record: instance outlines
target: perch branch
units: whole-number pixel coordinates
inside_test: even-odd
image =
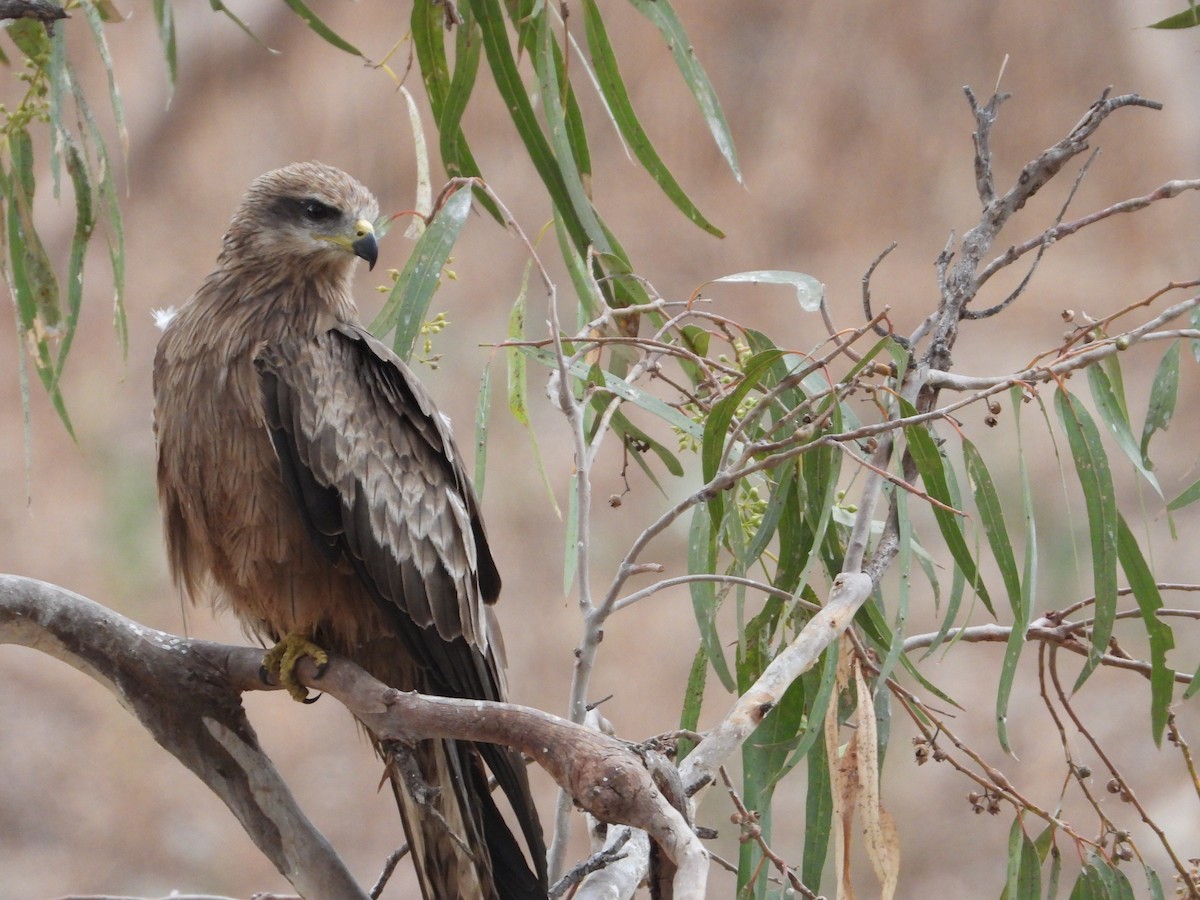
[[[107,687],[139,719],[160,744],[196,773],[232,810],[255,843],[304,897],[366,899],[332,848],[306,818],[257,741],[240,703],[240,691],[270,689],[260,678],[262,650],[185,639],[140,625],[66,589],[18,576],[0,575],[0,643],[14,643],[38,649],[75,667]],[[676,900],[704,897],[708,857],[689,824],[659,788],[642,755],[620,740],[540,711],[508,704],[427,696],[390,689],[349,661],[333,657],[319,679],[310,658],[296,668],[301,683],[334,697],[381,740],[410,744],[420,739],[443,738],[499,743],[521,750],[537,761],[578,804],[602,822],[631,825],[647,832],[676,868],[672,885]]]
[[[0,643],[13,643],[37,649],[81,671],[107,688],[146,728],[156,741],[196,774],[229,807],[253,841],[302,896],[366,900],[367,895],[357,884],[333,849],[302,812],[279,774],[261,748],[228,677],[220,646],[185,639],[144,627],[68,590],[27,578],[0,574]],[[262,651],[226,647],[233,662],[241,652],[247,682],[256,682]]]

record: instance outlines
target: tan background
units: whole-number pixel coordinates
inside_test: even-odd
[[[1012,93],[994,140],[1001,186],[1031,155],[1061,137],[1107,84],[1166,102],[1165,112],[1122,111],[1100,133],[1103,152],[1072,208],[1081,213],[1197,173],[1199,32],[1157,33],[1137,26],[1176,11],[1181,1],[925,3],[678,3],[679,11],[723,101],[742,158],[744,189],[725,170],[658,36],[626,5],[604,4],[632,99],[663,155],[704,212],[729,234],[721,243],[691,227],[622,153],[590,97],[597,204],[643,274],[667,297],[684,297],[705,280],[744,269],[785,268],[810,272],[824,282],[838,323],[857,325],[860,278],[869,261],[893,239],[901,243],[875,281],[876,304],[891,304],[900,330],[911,329],[935,298],[932,262],[951,232],[976,221],[965,83],[986,99],[1008,54],[1003,86]],[[231,3],[280,54],[271,56],[202,4],[178,4],[180,78],[171,104],[149,4],[127,2],[129,21],[108,31],[129,123],[129,157],[120,174],[128,247],[129,360],[123,361],[113,338],[103,253],[93,254],[83,327],[64,385],[80,441],[72,446],[38,394],[33,395],[31,461],[25,464],[12,318],[0,315],[0,569],[66,585],[156,628],[239,641],[237,625],[182,606],[166,577],[154,498],[149,373],[155,339],[149,309],[182,302],[210,268],[224,225],[250,179],[289,160],[315,158],[344,167],[373,188],[388,211],[413,205],[413,149],[404,105],[389,78],[324,45],[280,4]],[[0,662],[0,897],[46,897],[68,892],[162,894],[172,889],[240,895],[287,885],[258,855],[229,814],[93,682],[29,650],[1,648]],[[964,372],[983,374],[1014,368],[1059,339],[1064,306],[1100,315],[1195,274],[1198,198],[1187,196],[1065,242],[1046,260],[1034,287],[1001,322],[967,326],[956,357]],[[561,527],[537,478],[526,437],[505,414],[497,393],[485,509],[507,586],[501,607],[515,699],[559,713],[564,707],[579,616],[561,588]],[[332,700],[306,708],[266,694],[246,700],[260,736],[318,823],[368,885],[401,833],[369,750]],[[1010,816],[973,817],[964,798],[970,787],[941,766],[912,766],[908,726],[897,721],[884,798],[902,824],[902,897],[999,895]],[[426,379],[447,413],[468,434],[487,342],[501,339],[525,259],[518,245],[485,218],[473,218],[456,252],[456,274],[433,301],[454,323],[437,347],[445,362]],[[618,616],[607,631],[593,696],[616,695],[605,708],[623,736],[636,740],[672,727],[696,638],[687,595],[679,592]],[[1080,699],[1098,733],[1129,736],[1117,752],[1186,857],[1200,855],[1200,816],[1176,757],[1146,740],[1144,682],[1104,672]],[[982,699],[957,725],[1047,808],[1056,805],[1062,756],[1027,679],[1013,701],[1014,743],[1025,764],[1004,761],[995,745],[991,709],[998,649],[974,646],[927,670],[963,700],[978,683]],[[488,179],[531,234],[543,226],[548,208],[483,73],[466,130]],[[312,6],[375,60],[406,34],[408,4],[365,0]],[[743,288],[717,293],[729,315],[770,328],[780,342],[807,349],[822,332],[782,291]],[[597,511],[595,589],[662,501],[639,475],[622,509]],[[1195,477],[1194,364],[1185,354],[1185,388],[1160,472],[1170,496]],[[561,420],[540,398],[541,375],[534,373],[533,414],[558,502],[564,505],[570,453]],[[1193,581],[1197,512],[1179,515],[1180,543],[1159,542],[1155,561],[1167,577]],[[95,107],[104,116],[104,84],[79,15],[66,27]],[[781,788],[779,852],[798,863],[803,792]],[[1020,218],[1006,243],[1036,234],[1063,202],[1065,182]],[[38,209],[53,257],[66,259],[69,212],[45,201]],[[998,470],[1014,455],[1011,431],[986,432],[978,414],[967,425]],[[1047,574],[1041,609],[1065,605],[1089,590]],[[1047,504],[1054,505],[1057,465],[1048,453],[1032,461]],[[382,247],[381,268],[401,267],[409,247],[397,229]],[[677,528],[652,555],[678,570],[685,534]],[[597,471],[598,498],[621,489],[616,455]],[[381,269],[358,278],[365,313],[376,309]],[[727,806],[713,801],[703,818],[725,830],[724,851],[733,856]],[[1070,557],[1070,542],[1045,531],[1047,564]],[[1183,624],[1177,665],[1195,667],[1193,630]],[[1134,408],[1143,402],[1146,378],[1130,377]],[[714,875],[713,896],[731,895],[728,879]],[[711,721],[728,700],[715,694],[706,708]],[[388,896],[410,896],[412,881],[397,881]],[[1159,507],[1146,495],[1145,506],[1161,533]],[[538,783],[547,820],[553,791]],[[1075,528],[1083,528],[1081,500],[1073,498]],[[1125,491],[1126,509],[1136,515],[1138,495]],[[403,71],[406,44],[390,62]],[[533,301],[531,329],[545,316]]]

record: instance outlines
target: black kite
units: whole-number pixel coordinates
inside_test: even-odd
[[[361,327],[350,287],[357,256],[375,264],[377,202],[363,186],[339,170],[315,162],[272,171],[254,181],[229,226],[215,269],[164,328],[154,366],[159,492],[172,575],[191,597],[206,596],[235,613],[252,632],[279,644],[266,661],[286,679],[296,654],[317,653],[313,645],[353,659],[390,687],[464,698],[504,700],[500,639],[489,609],[501,584],[471,486],[445,421],[408,367]],[[409,795],[401,776],[388,766],[426,900],[546,897],[544,842],[520,754],[494,745],[426,740],[415,751],[424,780],[439,790],[430,802],[443,820]],[[532,867],[491,798],[485,762],[516,812]]]

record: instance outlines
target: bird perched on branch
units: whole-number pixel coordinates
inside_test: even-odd
[[[166,324],[153,365],[159,492],[172,576],[193,599],[204,596],[234,612],[251,631],[274,644],[263,663],[300,700],[306,695],[291,671],[305,654],[322,664],[326,651],[348,656],[390,687],[448,696],[504,701],[503,652],[491,611],[501,585],[473,491],[444,419],[409,368],[360,326],[350,284],[358,257],[375,264],[377,200],[351,176],[321,163],[298,163],[266,174],[254,181],[229,226],[213,273]],[[375,744],[387,765],[426,900],[547,897],[543,836],[519,753],[499,746],[436,739],[409,750]],[[489,768],[514,811],[526,849],[510,830],[488,788]]]

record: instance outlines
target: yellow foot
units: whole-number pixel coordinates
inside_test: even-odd
[[[308,639],[305,635],[299,632],[291,632],[267,652],[263,659],[261,670],[265,681],[269,675],[296,700],[302,702],[311,702],[306,688],[296,680],[295,669],[301,659],[306,656],[310,657],[316,665],[318,678],[323,673],[328,661],[327,653]]]

